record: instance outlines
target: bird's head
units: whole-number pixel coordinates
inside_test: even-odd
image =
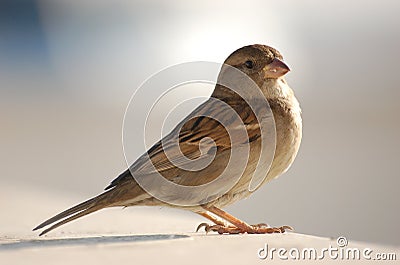
[[[286,73],[290,71],[289,67],[283,62],[283,58],[281,54],[275,49],[271,47],[264,45],[255,44],[253,45],[245,46],[235,51],[226,59],[224,63],[234,67],[238,69],[246,74],[250,77],[258,84],[264,80],[269,79],[277,79],[283,77]]]
[[[264,45],[257,44],[253,45],[245,46],[235,51],[225,60],[224,64],[236,68],[246,75],[239,76],[231,71],[229,67],[223,66],[219,75],[219,81],[224,80],[230,80],[230,82],[238,84],[240,87],[240,81],[244,76],[252,79],[261,90],[266,98],[268,99],[280,97],[291,92],[289,91],[285,91],[279,83],[286,83],[283,77],[286,73],[290,71],[289,67],[283,62],[283,58],[279,51],[271,47]],[[233,92],[223,86],[217,86],[213,94],[214,97],[222,98],[234,96]]]

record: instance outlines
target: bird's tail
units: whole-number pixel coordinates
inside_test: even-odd
[[[95,197],[83,202],[64,211],[47,220],[39,225],[32,230],[34,231],[40,229],[53,223],[53,225],[41,232],[39,236],[43,235],[56,228],[60,226],[76,219],[94,212],[104,208],[112,206],[113,202],[114,201],[110,201],[110,195],[114,190],[112,189],[101,194]]]

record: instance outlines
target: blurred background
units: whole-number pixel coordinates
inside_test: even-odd
[[[287,76],[288,82],[295,91],[303,109],[304,137],[298,157],[290,170],[283,176],[263,187],[250,198],[226,209],[234,215],[251,223],[267,222],[272,225],[292,225],[297,232],[329,237],[346,236],[350,240],[400,245],[399,180],[398,164],[400,156],[399,123],[400,76],[398,72],[400,57],[400,3],[396,1],[254,1],[219,2],[206,0],[196,3],[189,1],[98,1],[0,0],[0,185],[4,190],[0,195],[0,205],[2,212],[0,236],[13,236],[22,231],[29,235],[31,228],[50,215],[98,193],[126,167],[121,141],[123,116],[132,93],[149,76],[170,65],[196,60],[221,62],[233,51],[241,46],[256,43],[268,44],[279,49],[292,70]],[[161,221],[164,216],[188,216],[194,214],[166,209],[161,211],[149,209]],[[131,215],[123,214],[117,218],[126,218],[132,226],[132,233],[141,233]],[[78,224],[87,227],[98,218],[96,214]],[[202,220],[197,218],[193,228]],[[72,230],[67,226],[58,230]],[[134,214],[137,209],[126,209]],[[138,156],[145,150],[136,150]]]

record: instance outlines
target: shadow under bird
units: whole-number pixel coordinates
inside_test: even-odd
[[[224,64],[234,68],[248,76],[256,85],[269,104],[260,104],[254,109],[239,95],[225,86],[217,83],[210,99],[198,107],[190,114],[173,130],[134,162],[131,166],[108,185],[103,193],[64,211],[47,220],[33,229],[37,230],[52,225],[41,232],[40,236],[73,220],[107,207],[148,206],[165,206],[185,209],[196,213],[212,221],[212,225],[201,223],[196,230],[204,227],[207,232],[214,231],[221,233],[282,233],[291,226],[271,227],[265,224],[250,225],[225,212],[221,208],[251,195],[257,189],[249,190],[249,184],[256,169],[260,155],[262,142],[260,123],[257,117],[258,112],[269,110],[274,121],[274,128],[266,128],[275,131],[273,134],[275,143],[270,165],[261,182],[262,185],[286,172],[295,159],[300,145],[302,134],[301,110],[298,102],[284,78],[289,68],[283,61],[282,55],[274,48],[264,45],[255,44],[243,47],[235,51],[225,60]],[[167,180],[178,185],[200,187],[217,179],[223,172],[230,158],[231,151],[236,148],[240,149],[244,144],[249,146],[248,158],[244,168],[234,168],[240,176],[233,176],[237,181],[225,192],[214,198],[210,199],[207,191],[197,194],[199,202],[196,206],[170,203],[151,195],[161,191],[174,202],[189,194],[175,193],[160,186],[155,186],[155,190],[149,193],[137,182],[137,176],[146,181],[151,182],[155,170]],[[199,170],[192,171],[180,167],[188,161],[180,158],[183,156],[193,161],[202,156],[200,141],[205,138],[212,138],[212,162]],[[239,118],[244,126],[247,136],[246,141],[232,141],[228,131],[235,131]],[[223,102],[236,112],[236,116],[231,112],[220,107],[217,102]],[[220,183],[219,185],[225,186],[231,183]],[[219,76],[223,77],[222,67]]]

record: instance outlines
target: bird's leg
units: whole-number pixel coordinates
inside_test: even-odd
[[[216,217],[212,215],[211,215],[207,212],[199,212],[198,214],[210,220],[217,225],[226,226],[226,222],[223,221],[223,220]]]
[[[219,220],[212,216],[206,213],[202,214],[201,215],[217,224],[212,226],[203,223],[198,226],[197,231],[204,225],[206,232],[213,231],[217,232],[220,234],[228,233],[229,234],[247,233],[251,234],[280,233],[284,233],[286,229],[289,230],[293,230],[293,228],[289,226],[273,227],[269,227],[268,225],[264,224],[250,225],[246,223],[224,211],[214,206],[208,207],[203,207],[204,209],[227,221],[234,226],[228,226]]]
[[[213,231],[215,230],[212,230],[218,227],[228,227],[231,229],[237,228],[236,227],[231,225],[227,225],[227,224],[224,220],[213,215],[211,215],[208,211],[206,212],[196,212],[200,215],[212,221],[215,225],[210,225],[206,223],[202,223],[197,227],[196,232],[200,230],[203,226],[204,227],[206,232]]]

